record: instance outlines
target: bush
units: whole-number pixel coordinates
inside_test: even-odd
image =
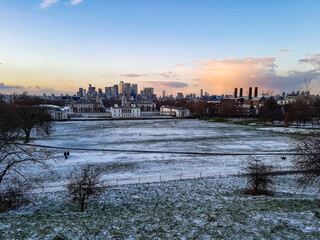
[[[247,167],[244,170],[246,171],[247,181],[247,186],[245,190],[244,191],[245,194],[254,195],[273,195],[273,186],[274,182],[271,178],[270,174],[273,169],[273,167],[265,164],[259,160],[255,159],[253,159],[253,160],[249,162]]]
[[[320,193],[320,132],[316,131],[311,133],[298,135],[292,137],[291,143],[293,146],[295,152],[301,153],[301,155],[296,156],[294,160],[294,166],[293,166],[295,170],[301,171],[300,178],[299,176],[298,182],[300,186],[305,187],[312,185],[316,186]]]
[[[2,187],[0,190],[0,212],[5,212],[17,209],[20,207],[29,203],[29,201],[25,195],[29,193],[32,186],[23,179],[19,178],[16,175],[15,177],[7,178],[2,182]]]
[[[72,201],[78,203],[80,208],[80,212],[84,212],[85,203],[88,199],[93,198],[99,195],[102,190],[104,186],[104,182],[101,180],[102,174],[102,170],[96,166],[92,165],[84,165],[79,167],[75,167],[71,172],[68,177],[68,182],[67,186],[68,194],[72,199]]]

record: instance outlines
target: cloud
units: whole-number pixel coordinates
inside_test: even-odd
[[[316,69],[305,71],[290,71],[280,76],[276,71],[277,70],[276,59],[273,57],[255,58],[249,57],[240,59],[235,58],[227,59],[208,59],[201,61],[194,61],[192,68],[183,73],[183,76],[188,76],[192,79],[194,83],[199,85],[203,89],[211,94],[232,93],[235,87],[247,89],[251,87],[257,86],[261,89],[269,90],[271,89],[279,92],[303,89],[304,78],[316,80],[311,83],[313,89],[320,87],[320,79],[320,70]],[[315,66],[320,66],[318,60],[319,62],[320,55],[316,54],[306,59],[300,61],[313,64]]]
[[[35,86],[35,88],[40,89],[41,89],[39,86]]]
[[[56,3],[60,1],[61,0],[43,0],[41,4],[40,3],[40,8],[45,9]]]
[[[145,77],[150,75],[144,74],[122,74],[119,76],[128,77]]]
[[[299,60],[299,63],[306,63],[310,64],[318,69],[320,69],[320,54],[314,54],[306,58],[302,59]]]
[[[4,83],[0,83],[0,89],[23,89],[23,87],[21,86],[16,86],[18,85],[14,86],[10,85],[5,85]]]
[[[84,0],[71,0],[70,3],[72,5],[76,5],[82,2]]]
[[[153,75],[156,75],[167,78],[176,78],[176,80],[179,76],[179,75],[173,72],[169,71],[170,72],[157,73],[153,73]]]
[[[156,88],[184,88],[189,87],[189,85],[188,83],[173,81],[146,81],[143,83],[148,84]]]
[[[286,53],[287,52],[291,52],[293,50],[287,49],[279,49],[278,52],[282,52]]]
[[[187,64],[184,63],[180,63],[180,64],[173,65],[176,67],[181,67]]]

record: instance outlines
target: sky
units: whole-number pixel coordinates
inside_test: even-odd
[[[259,87],[260,91],[277,93],[305,90],[304,79],[312,80],[310,86],[312,94],[320,94],[320,0],[261,0],[257,1],[251,0],[234,1],[228,0],[49,0],[0,0],[0,93],[7,93],[27,91],[31,94],[75,94],[79,87],[87,88],[89,82],[99,89],[117,84],[121,81],[138,84],[140,90],[144,87],[154,87],[157,94],[162,94],[162,90],[174,95],[178,92],[200,94],[200,88],[211,94],[232,94],[235,88]]]

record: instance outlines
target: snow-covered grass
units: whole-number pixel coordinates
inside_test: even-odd
[[[65,177],[73,166],[85,163],[93,163],[103,167],[105,174],[104,178],[110,181],[117,179],[138,179],[138,177],[171,175],[196,176],[201,172],[203,176],[211,172],[241,171],[249,159],[244,156],[220,156],[222,157],[166,154],[149,154],[118,152],[71,151],[70,159],[64,160],[62,149],[60,162],[52,162],[52,171],[42,170],[30,165],[28,171],[56,191],[43,193],[36,192],[30,195],[31,203],[15,211],[0,214],[0,239],[52,239],[58,235],[64,236],[68,239],[320,239],[320,222],[314,213],[320,210],[319,195],[313,187],[303,191],[296,187],[295,176],[276,176],[276,194],[272,197],[261,196],[257,197],[244,195],[242,191],[246,183],[245,178],[239,177],[198,179],[145,184],[131,184],[108,187],[97,201],[88,202],[86,213],[77,212],[77,207],[68,200],[64,191]],[[54,126],[55,131],[49,139],[33,137],[35,143],[54,146],[66,147],[144,150],[207,152],[233,153],[238,152],[285,152],[290,151],[289,141],[291,132],[275,132],[273,128],[251,125],[216,123],[206,121],[169,119],[163,120],[57,122]],[[281,160],[279,156],[261,156],[260,159],[281,169],[290,167],[292,158],[288,157],[286,161]]]
[[[35,143],[53,146],[104,149],[133,150],[145,150],[199,152],[203,153],[212,152],[229,153],[246,152],[250,153],[263,152],[285,152],[290,151],[289,139],[291,135],[275,132],[270,129],[263,130],[260,126],[246,126],[223,123],[217,123],[192,119],[159,119],[155,120],[138,120],[132,121],[128,120],[112,121],[92,121],[58,122],[54,124],[54,132],[50,138],[45,139],[33,136]],[[70,151],[70,158],[64,161],[63,150],[59,152],[62,160],[52,164],[54,171],[63,177],[73,166],[84,163],[91,163],[99,165],[105,169],[105,178],[111,181],[131,178],[136,180],[140,177],[151,176],[189,174],[197,175],[215,172],[238,171],[242,169],[250,158],[245,156],[211,156],[164,154],[151,154],[115,152]],[[292,159],[288,156],[286,161],[281,160],[280,156],[262,156],[258,158],[281,168],[290,168]],[[44,177],[44,181],[48,182],[52,177]]]
[[[319,196],[312,187],[304,191],[296,189],[295,176],[281,176],[276,178],[276,194],[272,197],[260,196],[256,197],[244,195],[242,191],[247,181],[240,177],[187,180],[148,184],[127,185],[107,188],[103,195],[96,201],[88,203],[86,213],[78,212],[76,206],[66,200],[64,192],[60,192],[41,194],[34,194],[32,204],[16,211],[0,214],[0,239],[50,239],[59,234],[64,236],[68,239],[233,239],[320,239],[320,221],[313,213],[320,210]]]

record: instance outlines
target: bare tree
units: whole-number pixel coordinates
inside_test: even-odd
[[[16,112],[16,105],[8,104],[0,98],[0,186],[6,175],[15,174],[20,176],[24,176],[24,169],[30,164],[37,164],[42,166],[47,167],[47,160],[54,159],[55,157],[53,151],[49,151],[45,149],[38,148],[22,145],[24,144],[19,143],[21,135],[21,128],[20,123],[22,120],[17,117]]]
[[[263,162],[257,159],[252,159],[245,168],[244,170],[246,171],[247,175],[247,189],[246,187],[245,192],[246,194],[257,195],[271,195],[272,193],[272,189],[273,181],[271,178],[270,174],[273,168],[272,166],[264,164]]]
[[[14,98],[8,103],[6,103],[7,107],[7,112],[10,114],[4,115],[3,121],[14,123],[16,128],[20,130],[24,135],[24,142],[26,143],[30,142],[30,136],[32,129],[35,129],[37,133],[42,136],[50,136],[52,128],[51,127],[51,123],[52,119],[50,113],[44,108],[39,105],[43,103],[43,100],[41,99],[28,96],[25,94]]]
[[[28,203],[29,202],[27,196],[26,198],[26,193],[27,193],[34,187],[33,182],[27,181],[22,177],[16,174],[14,175],[9,175],[11,176],[4,179],[0,187],[0,212],[7,212],[5,211],[16,209],[23,205]]]
[[[0,141],[0,186],[6,175],[15,174],[25,177],[24,170],[28,165],[32,164],[36,164],[46,168],[49,168],[48,161],[49,160],[55,159],[55,153],[42,148],[38,148],[27,146],[22,145],[17,143],[11,143]]]
[[[303,155],[296,156],[294,163],[294,168],[302,172],[298,180],[299,184],[304,187],[311,185],[317,185],[320,191],[320,133],[317,131],[308,134],[292,136],[291,142],[293,146],[295,151]]]
[[[79,204],[80,210],[82,212],[84,212],[86,200],[96,197],[101,193],[103,186],[104,188],[104,183],[101,178],[102,176],[102,169],[93,165],[89,164],[87,165],[83,165],[79,167],[75,167],[71,172],[68,177],[68,182],[67,186],[68,194],[72,199],[75,202]]]

